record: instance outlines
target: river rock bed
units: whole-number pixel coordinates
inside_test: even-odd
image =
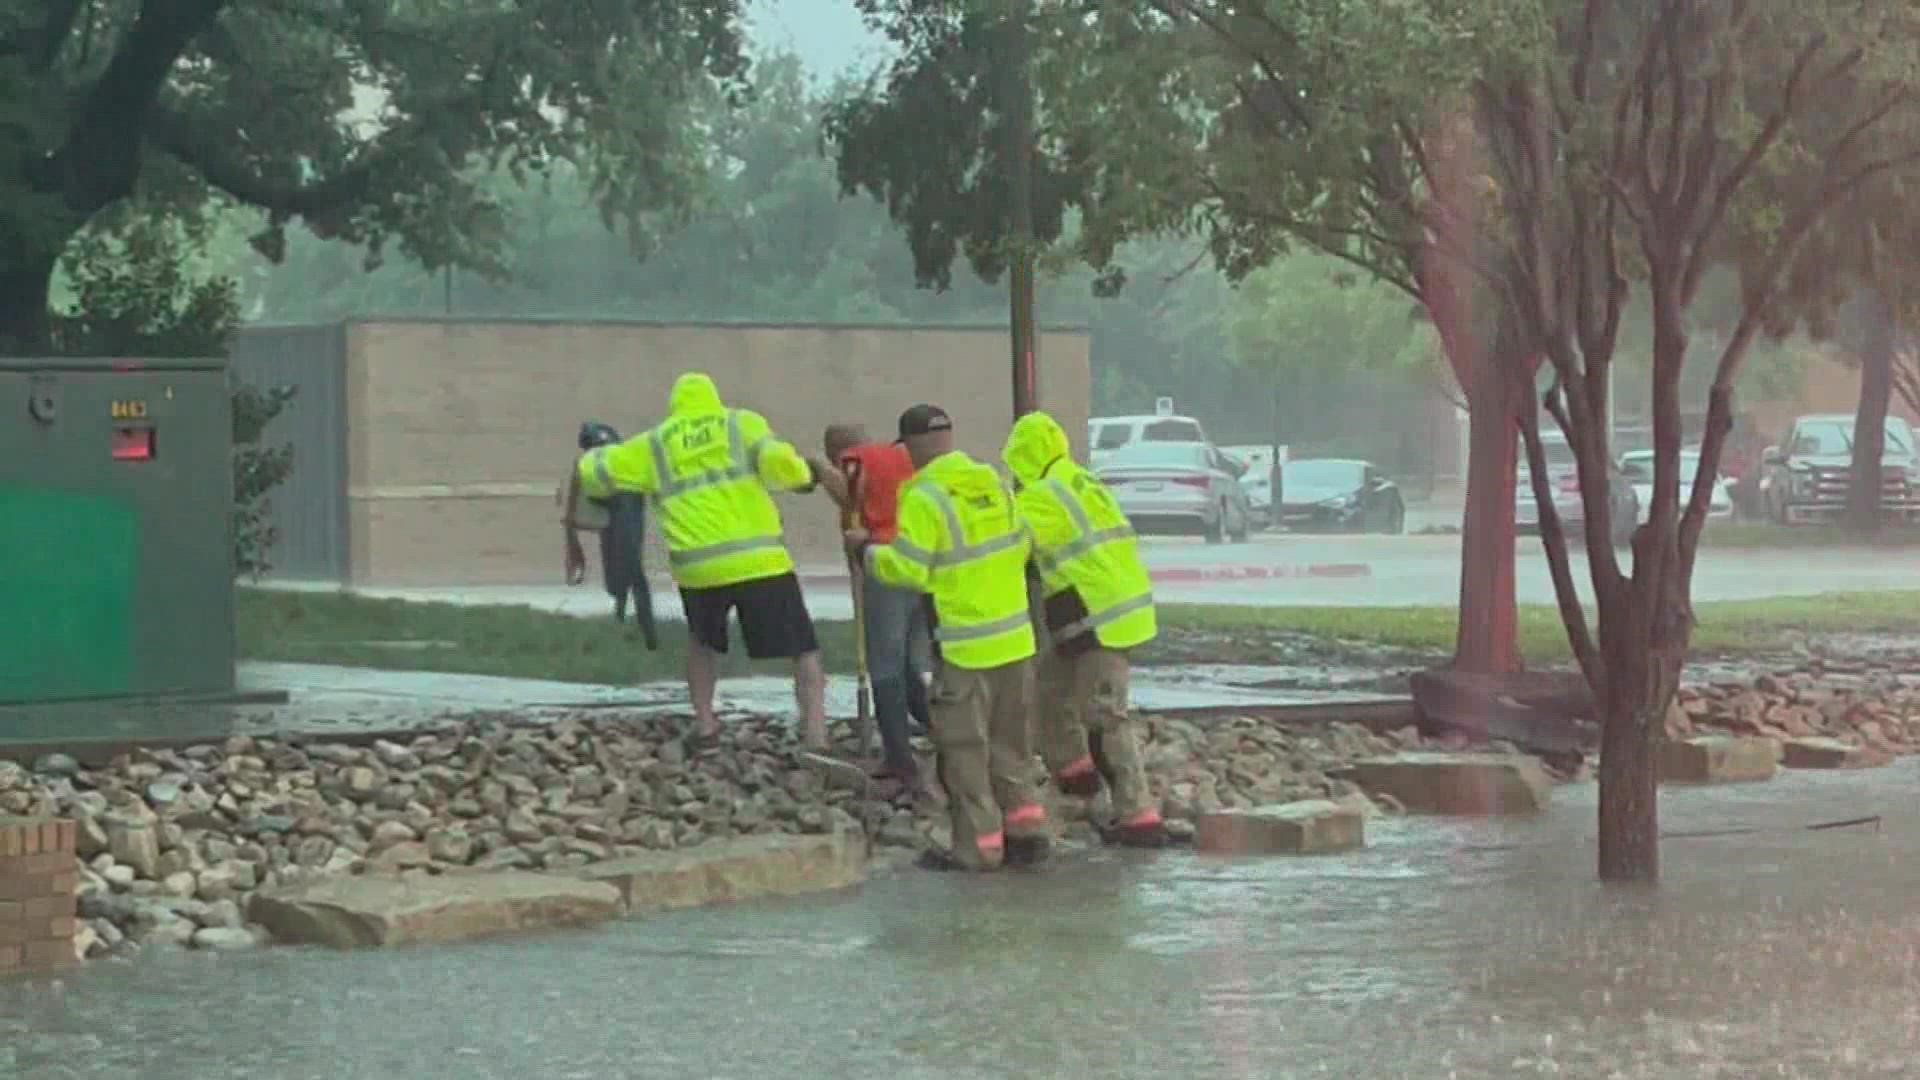
[[[1787,739],[1821,736],[1900,755],[1920,750],[1920,675],[1912,664],[1815,662],[1803,667],[1761,674],[1750,679],[1683,687],[1667,716],[1666,733],[1671,738],[1684,738],[1697,733],[1716,732]]]
[[[597,714],[533,724],[490,715],[461,719],[406,741],[358,745],[239,737],[178,750],[145,748],[90,769],[63,755],[48,755],[27,768],[0,760],[0,812],[67,816],[77,821],[82,926],[75,946],[89,957],[151,943],[235,950],[266,944],[266,934],[245,919],[249,898],[258,889],[329,874],[447,872],[467,868],[569,869],[616,857],[759,833],[863,829],[876,847],[908,852],[946,840],[943,810],[931,801],[834,789],[802,764],[786,721],[756,717],[730,722],[719,744],[702,748],[684,738],[685,719]],[[1143,750],[1154,791],[1169,818],[1303,798],[1363,798],[1354,786],[1325,774],[1344,762],[1417,744],[1412,728],[1387,738],[1346,723],[1302,733],[1254,718],[1210,720],[1143,716]],[[1103,796],[1095,801],[1054,800],[1061,830],[1069,840],[1090,837],[1089,819],[1107,813]]]

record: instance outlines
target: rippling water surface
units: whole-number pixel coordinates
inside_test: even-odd
[[[417,951],[341,954],[285,949],[238,957],[180,953],[96,966],[60,984],[0,984],[0,1077],[220,1080],[227,1078],[761,1078],[1486,1077],[1920,1077],[1920,769],[1912,762],[1870,774],[1788,774],[1768,785],[1667,791],[1665,826],[1678,831],[1761,825],[1762,834],[1668,841],[1666,882],[1655,892],[1603,890],[1592,881],[1592,788],[1563,788],[1550,816],[1523,822],[1376,821],[1367,852],[1330,859],[1224,861],[1182,854],[1088,853],[1037,873],[979,879],[909,873],[877,880],[847,897],[691,913],[565,934]],[[1806,832],[1805,823],[1884,813],[1884,828]]]

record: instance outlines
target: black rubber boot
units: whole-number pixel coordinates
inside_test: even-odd
[[[1149,826],[1133,826],[1117,823],[1100,830],[1103,841],[1116,846],[1145,849],[1156,849],[1168,846],[1170,840],[1163,821],[1157,819]]]
[[[1006,866],[1014,868],[1034,868],[1046,862],[1051,850],[1050,837],[1043,835],[1006,836],[1004,862]]]

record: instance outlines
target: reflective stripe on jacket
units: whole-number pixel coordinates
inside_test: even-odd
[[[655,428],[615,446],[602,446],[580,458],[580,493],[591,498],[622,491],[653,496],[674,580],[684,588],[712,588],[791,572],[795,565],[784,544],[780,515],[768,490],[797,490],[812,483],[811,469],[791,445],[776,438],[764,418],[749,410],[725,408],[708,376],[691,372],[675,382],[668,419]]]
[[[1015,498],[995,471],[955,450],[936,459],[917,473],[900,494],[898,534],[892,543],[871,545],[866,550],[866,569],[881,583],[931,594],[935,613],[935,635],[943,662],[965,669],[990,669],[1026,659],[1037,652],[1024,574],[1032,546],[1015,508]]]
[[[1023,486],[1018,496],[1018,508],[1033,537],[1034,555],[1045,595],[1052,598],[1072,589],[1086,612],[1067,625],[1052,627],[1055,640],[1066,641],[1092,630],[1101,647],[1126,650],[1151,640],[1157,635],[1157,620],[1149,575],[1140,557],[1136,535],[1109,489],[1094,475],[1071,460],[1066,434],[1058,423],[1044,413],[1030,413],[1014,425],[1003,456]]]

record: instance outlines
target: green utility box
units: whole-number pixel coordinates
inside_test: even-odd
[[[0,705],[228,693],[234,689],[235,624],[232,549],[231,407],[224,360],[0,359],[0,406],[10,414],[0,429]]]

